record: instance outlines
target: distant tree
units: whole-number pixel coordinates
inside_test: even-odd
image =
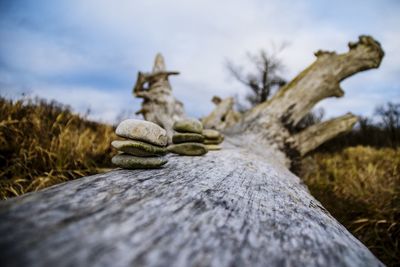
[[[390,147],[397,148],[400,144],[400,104],[389,103],[385,105],[377,106],[375,109],[374,115],[378,117],[378,121],[363,116],[359,116],[359,120],[356,126],[353,130],[345,135],[339,136],[326,143],[319,148],[318,151],[336,151],[349,146],[357,146],[359,145],[377,147],[375,148]]]
[[[233,77],[238,81],[247,87],[252,91],[246,96],[246,100],[253,106],[254,106],[265,101],[282,86],[286,84],[286,80],[282,77],[279,74],[283,67],[281,60],[276,56],[276,53],[272,54],[268,54],[265,50],[261,50],[256,54],[247,53],[248,59],[255,69],[253,72],[244,73],[243,66],[236,65],[230,61],[226,63],[227,68]]]
[[[367,117],[361,116],[359,116],[359,120],[356,126],[356,129],[359,129],[360,131],[364,131],[364,132],[369,130],[370,128],[375,127],[377,127],[374,124],[372,119]]]
[[[400,103],[393,103],[389,102],[385,105],[378,106],[375,110],[375,114],[380,118],[379,126],[385,131],[390,142],[392,146],[397,146],[400,142]]]

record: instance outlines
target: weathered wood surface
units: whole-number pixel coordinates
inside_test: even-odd
[[[201,157],[168,156],[170,161],[164,168],[153,170],[117,170],[107,173],[83,178],[0,203],[0,262],[5,266],[251,266],[382,266],[378,259],[329,214],[308,192],[299,179],[280,164],[263,148],[257,145],[240,148],[240,140],[227,137],[223,150],[209,153]]]
[[[351,131],[354,125],[358,121],[358,117],[350,113],[347,114],[321,123],[319,123],[311,126],[299,133],[293,136],[297,148],[301,156],[303,156],[325,142],[340,134]]]

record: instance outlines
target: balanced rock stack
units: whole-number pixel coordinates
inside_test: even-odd
[[[173,136],[172,139],[173,144],[168,147],[168,151],[179,155],[196,156],[204,155],[208,151],[203,143],[204,142],[204,138],[202,134],[203,129],[203,125],[199,120],[193,119],[184,119],[174,123],[173,128],[176,132]]]
[[[121,137],[126,138],[125,140],[116,140],[111,143],[113,147],[117,149],[120,153],[112,158],[112,163],[122,168],[129,169],[140,169],[157,168],[167,163],[167,159],[163,157],[166,153],[166,148],[168,141],[167,132],[162,128],[154,123],[147,121],[133,119],[129,119],[121,122],[116,129],[116,134]]]
[[[222,146],[218,145],[223,142],[224,138],[224,137],[219,131],[211,129],[204,129],[202,132],[202,134],[205,138],[204,143],[208,151],[209,150],[220,150]]]

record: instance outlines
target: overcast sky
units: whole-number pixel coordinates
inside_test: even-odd
[[[372,114],[375,106],[389,101],[400,102],[400,1],[393,0],[369,1],[315,1],[218,0],[167,0],[118,1],[94,0],[0,0],[0,94],[10,98],[18,98],[23,93],[59,101],[69,105],[78,113],[91,109],[90,118],[112,123],[120,113],[132,114],[139,109],[141,100],[133,98],[131,92],[138,70],[150,72],[156,52],[163,52],[169,70],[178,70],[182,75],[171,77],[174,95],[185,104],[186,113],[197,118],[208,113],[214,108],[210,100],[214,94],[223,97],[236,95],[243,96],[248,90],[231,78],[225,67],[226,59],[239,63],[246,63],[246,52],[255,52],[262,48],[273,53],[274,48],[285,43],[289,45],[279,54],[286,67],[283,74],[287,79],[291,79],[314,60],[313,52],[319,49],[346,52],[348,41],[354,41],[362,34],[370,34],[381,43],[386,53],[380,68],[355,75],[341,84],[346,93],[344,98],[324,100],[319,106],[325,107],[328,117],[351,112],[368,116]]]

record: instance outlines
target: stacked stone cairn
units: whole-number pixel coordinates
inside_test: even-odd
[[[112,142],[111,145],[119,151],[120,153],[112,158],[112,163],[119,167],[127,169],[147,169],[158,168],[167,163],[167,159],[163,157],[167,152],[166,147],[168,143],[168,139],[166,131],[156,124],[148,121],[133,119],[128,119],[121,122],[116,129],[116,134],[121,137],[125,138],[125,140],[117,140]]]
[[[174,131],[176,131],[173,136],[172,139],[173,144],[167,147],[169,152],[181,155],[192,156],[200,156],[205,154],[208,152],[204,144],[204,136],[202,135],[203,127],[202,123],[196,119],[188,118],[175,122],[173,126]]]
[[[223,142],[224,138],[224,137],[219,131],[211,129],[204,129],[202,132],[202,134],[205,138],[204,143],[208,151],[209,150],[220,150],[221,148],[220,144]]]

